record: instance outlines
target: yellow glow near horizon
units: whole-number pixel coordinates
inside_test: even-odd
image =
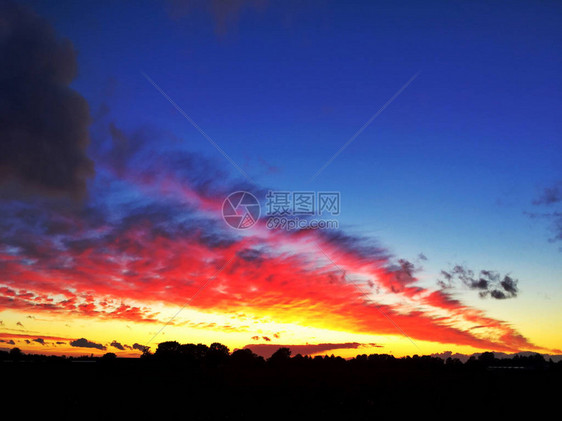
[[[100,355],[107,352],[113,352],[122,356],[139,356],[141,352],[134,350],[121,351],[109,345],[114,341],[130,346],[134,344],[144,345],[152,339],[148,345],[153,352],[160,342],[173,340],[183,343],[201,343],[209,345],[214,342],[219,342],[228,346],[231,351],[249,345],[261,344],[282,345],[299,345],[329,343],[355,343],[365,344],[357,348],[335,349],[319,353],[349,358],[360,354],[387,353],[399,357],[409,355],[426,355],[448,351],[455,353],[469,354],[484,351],[473,347],[416,340],[412,341],[401,334],[389,335],[363,334],[310,326],[303,326],[297,323],[280,323],[248,314],[223,314],[203,312],[190,308],[186,308],[154,338],[155,333],[162,328],[163,323],[144,323],[76,317],[58,317],[47,314],[30,314],[12,310],[0,312],[0,318],[3,322],[0,331],[5,339],[13,335],[14,345],[0,344],[0,348],[10,348],[16,346],[25,352],[63,355]],[[547,346],[555,347],[560,341],[560,334],[552,327],[538,330],[531,339]],[[69,341],[81,338],[105,346],[105,350],[91,348],[71,347]],[[176,308],[160,306],[161,320],[167,320],[177,312]],[[45,339],[45,345],[32,341],[33,337],[45,337],[66,338],[59,341],[66,344],[56,344],[57,340]],[[28,335],[27,339],[16,335]],[[256,336],[260,338],[256,341],[251,338]],[[267,337],[271,341],[265,341],[262,337]]]

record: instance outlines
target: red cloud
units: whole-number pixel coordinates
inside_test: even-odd
[[[61,341],[68,341],[72,339],[62,337],[54,336],[32,335],[25,334],[5,333],[0,332],[0,338],[23,339],[34,339],[39,338],[44,340]]]
[[[443,291],[433,291],[420,287],[410,264],[403,260],[393,263],[385,251],[367,247],[351,237],[314,231],[285,232],[268,230],[261,221],[243,236],[227,230],[220,217],[221,195],[209,188],[207,179],[195,186],[171,171],[160,171],[153,162],[142,175],[124,169],[123,180],[145,195],[170,201],[187,215],[171,212],[150,202],[140,212],[136,203],[117,223],[108,223],[109,218],[55,211],[41,224],[64,234],[64,241],[45,232],[34,234],[32,230],[7,239],[15,245],[0,248],[0,268],[4,276],[0,285],[0,309],[20,309],[140,322],[162,323],[150,308],[153,303],[182,306],[197,293],[190,305],[204,311],[227,313],[242,313],[283,322],[363,333],[391,335],[406,335],[413,341],[420,340],[471,346],[477,348],[509,352],[541,349],[528,341],[507,323],[487,317],[482,311],[466,306]]]
[[[0,305],[4,308],[76,313],[85,316],[144,322],[157,322],[157,316],[150,311],[150,303],[159,302],[181,306],[211,278],[216,277],[190,305],[204,310],[229,313],[242,311],[286,322],[365,333],[388,334],[405,334],[413,339],[472,346],[477,348],[510,351],[538,349],[505,323],[485,316],[481,311],[464,306],[441,291],[430,291],[415,286],[417,281],[404,267],[391,267],[387,260],[376,257],[372,260],[327,241],[312,231],[293,236],[276,232],[261,238],[244,238],[227,246],[213,249],[205,245],[197,232],[190,238],[170,238],[158,234],[146,223],[123,233],[119,238],[76,251],[66,250],[66,257],[74,263],[63,268],[46,261],[30,265],[8,259],[7,284],[0,292]],[[366,295],[367,283],[359,287],[348,279],[357,275],[367,276],[383,291],[379,297]],[[241,251],[258,247],[262,251],[259,260],[248,259]],[[298,250],[309,249],[307,253],[274,252],[289,243]],[[382,304],[387,296],[398,297],[405,301],[403,306]],[[459,321],[488,328],[487,333],[460,327]],[[142,307],[126,304],[127,299],[147,304]],[[56,301],[51,297],[54,293],[63,297]]]

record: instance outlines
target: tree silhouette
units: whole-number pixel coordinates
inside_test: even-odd
[[[494,365],[496,361],[495,356],[493,352],[484,352],[478,357],[478,361],[484,365],[485,366],[490,366]]]
[[[272,355],[269,359],[268,362],[273,365],[283,365],[287,364],[290,360],[291,352],[290,348],[286,347],[281,347],[283,348],[280,348],[274,353]]]
[[[10,355],[11,359],[15,361],[19,361],[22,358],[23,354],[21,350],[19,348],[15,347],[10,350]]]
[[[230,362],[231,366],[241,368],[256,368],[262,366],[264,363],[264,358],[255,354],[249,349],[238,349],[231,354],[230,358]]]
[[[230,356],[229,349],[228,347],[222,344],[216,342],[211,344],[207,352],[206,357],[207,362],[211,367],[216,367],[227,362]]]
[[[109,353],[105,353],[102,357],[102,359],[108,361],[112,360],[116,360],[117,356],[116,354],[112,352],[107,352]]]

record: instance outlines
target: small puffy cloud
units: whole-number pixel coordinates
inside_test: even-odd
[[[143,345],[136,343],[132,345],[132,349],[134,349],[138,350],[142,352],[144,352],[147,347]]]
[[[120,343],[114,340],[110,345],[110,346],[120,350],[124,350],[125,349],[123,345]]]
[[[38,343],[42,345],[45,345],[45,340],[42,338],[37,338],[33,339],[33,341]]]
[[[82,338],[69,342],[72,347],[93,348],[101,350],[106,350],[106,348],[104,345],[92,342],[84,338]]]
[[[449,289],[455,287],[458,283],[458,281],[470,289],[478,291],[481,298],[490,297],[497,299],[505,299],[517,297],[519,292],[517,280],[508,275],[502,277],[498,272],[487,270],[481,270],[477,275],[473,270],[469,269],[462,265],[455,265],[452,270],[446,271],[441,271],[441,278],[437,282],[440,287],[444,289]]]

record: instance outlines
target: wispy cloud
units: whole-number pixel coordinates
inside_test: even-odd
[[[562,207],[560,206],[562,203],[562,181],[559,181],[551,186],[543,188],[539,193],[536,199],[532,202],[539,211],[525,212],[529,217],[544,219],[550,222],[550,228],[553,234],[549,241],[553,242],[562,241]]]

